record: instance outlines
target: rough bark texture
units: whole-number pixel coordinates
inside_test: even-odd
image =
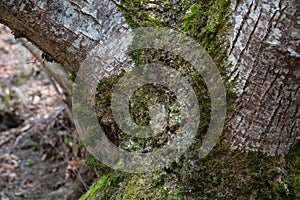
[[[232,131],[228,138],[234,148],[240,148],[248,150],[259,150],[271,154],[285,154],[296,141],[300,131],[300,82],[299,15],[299,1],[278,0],[272,1],[245,0],[237,3],[233,0],[231,7],[231,18],[233,25],[228,40],[230,45],[229,58],[233,65],[230,80],[236,82],[240,97],[236,113],[231,116],[229,122],[232,126]],[[114,34],[130,31],[121,13],[115,5],[109,0],[66,0],[62,1],[44,0],[0,0],[0,21],[11,28],[15,33],[15,37],[25,37],[29,39],[70,71],[76,72],[80,64],[86,57],[88,52],[99,44],[103,46],[116,46],[111,38]],[[111,66],[117,70],[128,67],[129,57],[122,50],[111,62]],[[115,72],[107,72],[111,75]]]
[[[12,29],[16,38],[23,37],[27,38],[43,50],[49,54],[49,59],[53,58],[65,67],[72,72],[77,72],[81,62],[86,58],[88,52],[93,49],[96,45],[102,45],[104,46],[113,45],[114,40],[109,39],[114,35],[130,29],[123,18],[121,13],[118,9],[111,1],[107,0],[96,1],[92,0],[87,1],[81,0],[66,0],[62,1],[44,0],[0,0],[0,22],[6,25]],[[120,63],[126,64],[128,56],[122,55],[115,55],[115,61],[111,64],[116,68],[120,68]]]
[[[236,113],[231,116],[230,123],[232,126],[232,132],[228,137],[233,148],[237,148],[249,150],[258,150],[273,155],[287,153],[292,145],[299,139],[300,133],[300,20],[299,1],[293,1],[281,0],[269,1],[246,0],[239,3],[233,2],[231,6],[231,12],[232,28],[228,38],[230,42],[229,59],[233,65],[231,75],[231,81],[236,82],[240,97],[239,100]]]

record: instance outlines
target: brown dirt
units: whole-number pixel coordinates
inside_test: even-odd
[[[93,174],[83,166],[86,152],[77,145],[75,130],[68,118],[63,106],[59,101],[59,97],[50,81],[49,77],[43,72],[42,67],[30,54],[27,50],[15,41],[9,29],[1,25],[0,28],[0,200],[15,199],[77,199],[79,195],[87,189],[87,183],[91,180],[93,176],[88,177],[87,174]]]

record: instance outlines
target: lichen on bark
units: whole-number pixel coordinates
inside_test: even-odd
[[[289,194],[290,183],[285,179],[286,173],[285,164],[282,158],[275,158],[256,152],[246,153],[238,150],[232,151],[226,143],[221,143],[204,159],[198,159],[195,153],[201,143],[201,139],[207,127],[210,115],[210,107],[204,81],[199,78],[194,83],[202,110],[202,124],[199,128],[199,134],[197,140],[187,153],[164,169],[156,171],[151,174],[131,175],[121,182],[122,187],[116,188],[116,193],[109,197],[116,199],[198,199],[246,199],[250,198],[263,199],[280,199],[295,195],[298,191]],[[131,27],[152,26],[157,27],[166,26],[182,31],[196,39],[212,56],[224,78],[225,82],[229,79],[228,74],[229,70],[226,62],[228,50],[223,43],[228,26],[228,16],[230,1],[150,1],[127,1],[115,2],[122,11],[125,18]],[[131,57],[136,65],[152,62],[163,63],[181,70],[189,65],[177,57],[164,51],[154,50],[139,50],[131,53]],[[229,105],[233,105],[236,95],[232,90],[233,86],[227,83],[227,94]],[[141,118],[147,118],[147,98],[140,98],[141,103],[136,109],[146,111],[146,115]],[[113,121],[112,115],[108,114],[104,118],[112,123],[106,127],[111,132],[117,133]],[[141,141],[137,140],[128,150],[140,149]],[[100,84],[99,97],[107,91],[107,87]],[[145,94],[145,90],[137,93],[135,97],[141,97]],[[299,178],[296,174],[296,178],[292,178],[292,183]],[[155,94],[148,91],[148,95]],[[117,81],[111,78],[112,82]],[[172,58],[174,62],[169,62]],[[105,98],[110,98],[108,94]],[[229,106],[231,110],[234,108]]]
[[[228,53],[232,68],[230,74],[230,81],[236,83],[239,96],[239,101],[237,105],[237,110],[230,118],[229,122],[232,126],[232,133],[227,135],[232,148],[237,148],[254,151],[261,151],[270,155],[285,155],[294,144],[299,140],[300,132],[300,125],[299,121],[300,117],[299,107],[300,101],[300,89],[299,85],[300,79],[300,72],[299,68],[300,64],[299,33],[300,29],[299,22],[299,4],[295,1],[286,1],[278,0],[270,2],[268,1],[258,1],[246,0],[239,3],[232,2],[230,10],[232,14],[230,19],[232,24],[227,38],[230,45]]]
[[[227,138],[235,147],[240,145],[247,150],[260,150],[270,153],[287,153],[285,146],[295,142],[299,133],[299,78],[298,67],[299,63],[297,41],[299,28],[297,7],[286,7],[287,1],[239,1],[239,4],[231,4],[231,10],[229,10],[230,1],[194,0],[148,1],[115,1],[116,6],[108,0],[98,1],[67,0],[63,2],[47,1],[0,1],[0,17],[2,22],[9,24],[15,31],[16,37],[28,37],[71,71],[75,72],[88,51],[103,41],[114,42],[108,38],[116,30],[130,31],[129,23],[132,28],[141,26],[170,27],[184,32],[193,37],[206,48],[218,66],[227,85],[227,94],[229,105],[235,98],[228,80],[226,60],[226,46],[222,43],[223,35],[227,28],[227,15],[229,11],[235,17],[232,45],[227,52],[233,65],[231,77],[238,82],[237,87],[242,89],[241,99],[237,114],[232,116],[233,133]],[[122,199],[138,199],[140,194],[147,198],[165,199],[172,195],[180,199],[185,197],[222,198],[244,198],[240,193],[245,193],[246,197],[261,198],[285,198],[288,192],[286,182],[283,178],[285,174],[281,158],[271,158],[259,153],[245,153],[238,151],[231,152],[225,144],[219,144],[206,159],[199,160],[195,153],[207,128],[210,115],[210,107],[205,82],[198,76],[193,83],[198,96],[202,112],[201,116],[202,120],[197,140],[187,154],[162,170],[155,172],[149,177],[145,175],[133,175],[121,183],[125,186],[118,190],[114,197]],[[99,84],[97,102],[100,125],[108,132],[107,136],[117,145],[124,145],[127,138],[116,126],[109,110],[110,87],[118,80],[118,75]],[[153,62],[163,63],[183,71],[189,66],[182,59],[163,51],[155,50],[151,51],[139,50],[131,53],[131,58],[138,64]],[[144,142],[137,140],[128,150],[144,150],[144,144],[153,144],[149,151],[154,149],[155,141]],[[146,105],[138,104],[138,109],[144,109],[146,118],[148,117]],[[263,136],[258,134],[261,127],[265,127],[267,134]],[[122,55],[126,66],[130,58]],[[259,109],[253,108],[256,102],[261,102]],[[264,20],[269,22],[265,31],[263,24]],[[253,64],[250,70],[246,65],[248,61]],[[256,59],[244,56],[257,54]],[[273,130],[279,130],[286,133],[282,135]],[[277,134],[275,144],[272,132]],[[113,67],[120,69],[125,67],[117,65]],[[268,144],[265,149],[259,143]],[[123,11],[123,15],[118,11],[117,6]],[[96,31],[91,32],[92,24]],[[282,48],[275,48],[279,43]],[[256,39],[250,41],[248,37]],[[66,48],[59,48],[62,44]],[[279,144],[277,140],[284,141]],[[263,43],[258,39],[263,38]],[[266,105],[272,101],[272,105]]]

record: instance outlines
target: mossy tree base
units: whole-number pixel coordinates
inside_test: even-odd
[[[150,174],[122,174],[121,172],[108,170],[91,158],[89,164],[99,169],[100,180],[93,185],[90,190],[82,199],[126,199],[130,200],[147,199],[151,200],[172,199],[266,199],[295,199],[299,192],[299,144],[286,158],[278,157],[270,157],[258,152],[243,152],[239,150],[232,151],[225,142],[221,141],[205,159],[199,159],[196,153],[207,130],[210,117],[210,104],[205,83],[199,75],[192,83],[197,94],[201,113],[201,123],[196,141],[184,155],[166,168]],[[127,21],[131,27],[153,26],[158,27],[167,26],[184,32],[202,44],[214,60],[225,81],[227,81],[228,67],[226,63],[226,48],[220,40],[227,28],[227,17],[230,1],[216,0],[168,1],[146,1],[135,0],[116,3],[122,11]],[[111,89],[118,79],[117,77],[98,85],[98,100],[99,120],[107,132],[108,137],[116,144],[124,148],[127,141],[131,139],[119,130],[113,120],[111,110],[107,108],[109,104]],[[130,53],[136,65],[154,62],[167,65],[183,72],[189,67],[182,59],[159,50],[141,50]],[[148,96],[163,95],[159,90],[152,90],[148,87],[136,93],[134,99],[138,101],[132,109],[135,120],[141,124],[149,122],[148,104],[152,101]],[[137,140],[126,150],[143,152],[143,147],[148,145],[152,151],[153,140],[150,139],[146,141]],[[228,113],[233,110],[233,106],[237,95],[232,91],[233,85],[226,84],[227,91]],[[224,135],[229,128],[227,126]],[[123,178],[120,180],[121,173]]]

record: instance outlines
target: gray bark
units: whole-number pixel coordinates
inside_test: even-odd
[[[129,26],[126,24],[122,14],[114,4],[108,0],[100,0],[102,1],[92,0],[87,1],[81,0],[66,0],[62,1],[44,0],[0,0],[0,22],[6,25],[12,29],[16,38],[24,37],[28,39],[48,54],[49,60],[54,59],[61,64],[68,70],[76,73],[80,65],[90,51],[97,45],[113,45],[114,40],[109,38],[117,33],[130,30]],[[119,68],[123,65],[127,65],[128,56],[122,55],[115,55],[116,59],[121,59],[121,61],[116,60],[111,63],[115,68]]]
[[[231,6],[231,16],[232,26],[228,39],[230,46],[229,53],[229,59],[232,63],[231,80],[237,84],[239,95],[239,101],[237,106],[237,110],[231,117],[229,122],[232,126],[232,130],[228,137],[232,147],[249,150],[258,150],[272,155],[279,154],[286,154],[292,145],[299,139],[300,133],[300,20],[299,1],[287,1],[283,0],[267,1],[245,0],[238,4],[233,2]]]
[[[239,95],[239,100],[236,112],[231,115],[228,122],[233,128],[227,138],[233,148],[262,151],[271,155],[287,153],[291,146],[299,139],[300,131],[300,80],[299,17],[299,4],[295,1],[280,0],[270,1],[244,0],[238,4],[233,0],[231,7],[231,16],[232,26],[226,39],[230,47],[228,52],[229,60],[233,64],[230,77],[232,82],[236,82]],[[131,31],[120,11],[110,0],[66,0],[62,1],[46,0],[0,0],[0,21],[11,28],[14,32],[16,37],[23,37],[27,38],[46,52],[69,71],[76,72],[81,63],[86,57],[88,52],[97,45],[108,46],[115,46],[114,40],[109,40],[114,34]],[[108,72],[108,75],[112,75],[121,68],[130,69],[129,57],[121,52],[111,61],[111,65],[116,69],[112,72]]]

